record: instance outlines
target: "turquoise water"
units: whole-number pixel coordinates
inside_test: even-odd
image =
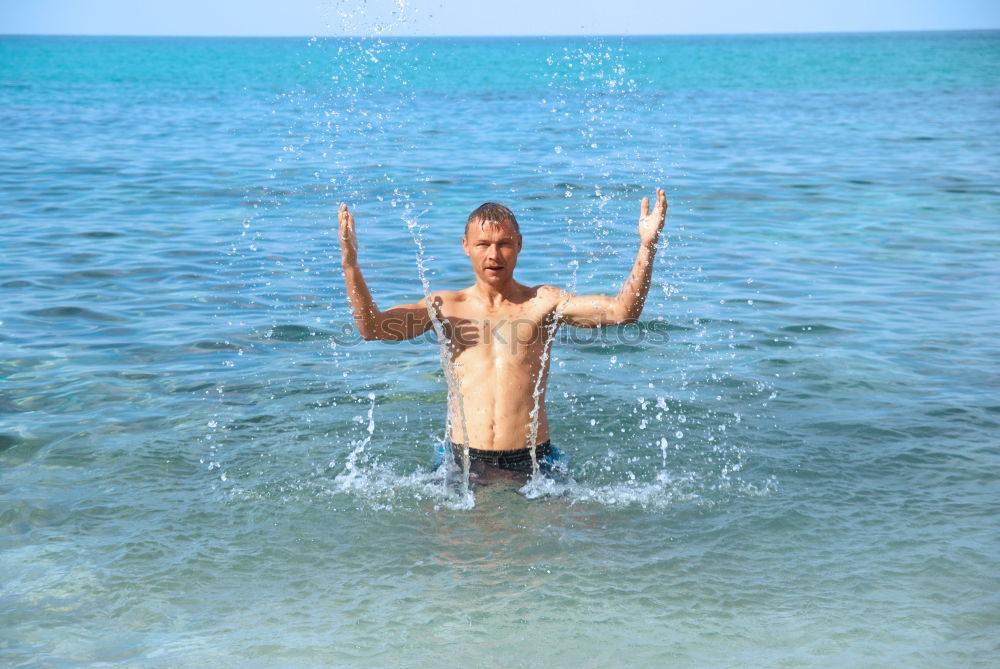
[[[1000,266],[1000,33],[988,32],[741,37],[358,40],[0,37],[0,628],[0,664],[7,666],[349,666],[990,667],[998,653]],[[634,255],[638,199],[660,184],[669,191],[668,237],[640,325],[600,332],[562,331],[554,349],[548,405],[554,442],[572,458],[575,483],[527,489],[496,483],[459,496],[426,470],[444,428],[446,389],[433,340],[392,345],[357,341],[346,306],[331,214],[342,199],[356,209],[365,272],[382,306],[421,296],[420,268],[433,288],[461,288],[472,276],[458,242],[467,211],[492,198],[514,208],[526,236],[518,276],[587,292],[616,292]]]

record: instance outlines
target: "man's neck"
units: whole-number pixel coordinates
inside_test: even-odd
[[[472,292],[481,299],[492,306],[498,306],[504,302],[513,301],[519,293],[522,286],[512,279],[500,284],[490,284],[483,281],[479,280],[472,286]]]

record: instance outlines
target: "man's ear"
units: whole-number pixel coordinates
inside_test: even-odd
[[[468,257],[469,254],[467,238],[464,235],[462,239],[462,244],[463,250]]]
[[[522,248],[522,236],[519,232],[517,236],[517,242],[518,250],[519,252]]]

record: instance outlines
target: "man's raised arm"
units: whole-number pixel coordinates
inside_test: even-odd
[[[342,253],[342,264],[350,309],[362,337],[366,340],[377,340],[400,341],[414,338],[427,331],[431,326],[431,320],[424,299],[414,304],[397,305],[385,311],[379,310],[368,288],[357,260],[358,244],[353,217],[346,204],[341,204],[338,215],[340,244]]]
[[[560,306],[559,312],[563,320],[572,325],[580,327],[594,327],[632,323],[638,321],[650,286],[657,243],[666,215],[668,206],[664,190],[656,188],[656,205],[650,213],[648,198],[642,198],[639,225],[640,246],[631,271],[615,298],[597,295],[568,297]]]

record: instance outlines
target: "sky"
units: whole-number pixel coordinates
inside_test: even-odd
[[[600,2],[581,0],[0,0],[0,34],[166,35],[285,36],[315,36],[373,34],[428,36],[543,35],[612,35],[822,32],[1000,29],[1000,0],[607,0]]]

